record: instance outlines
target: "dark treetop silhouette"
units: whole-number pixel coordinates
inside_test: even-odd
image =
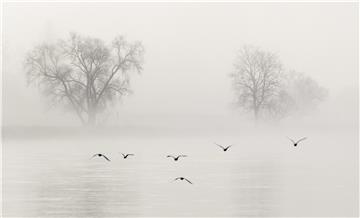
[[[98,153],[100,154],[95,154],[91,157],[93,158],[94,157],[103,157],[104,158],[108,161],[110,161],[109,157],[108,159],[104,154]]]
[[[80,36],[76,34],[72,33],[68,40],[62,40],[54,44],[43,44],[36,47],[28,53],[25,64],[28,82],[38,85],[44,95],[51,99],[54,104],[61,103],[71,110],[75,112],[78,117],[83,124],[92,125],[96,125],[97,115],[108,107],[110,103],[126,94],[130,93],[130,72],[134,71],[141,72],[143,59],[144,48],[140,42],[131,43],[127,41],[121,36],[116,37],[111,44],[107,45],[101,39]]]
[[[171,157],[175,160],[173,161],[178,161],[180,157],[187,157],[187,155],[178,155],[177,157],[170,155],[169,155],[166,157]]]

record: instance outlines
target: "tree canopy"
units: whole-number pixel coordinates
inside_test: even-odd
[[[28,53],[25,64],[27,77],[29,83],[38,85],[42,92],[55,104],[62,104],[66,107],[75,112],[82,124],[94,125],[96,122],[97,114],[105,110],[111,103],[125,95],[130,93],[130,76],[132,72],[136,72],[140,73],[142,71],[144,48],[140,42],[128,42],[123,36],[118,36],[108,45],[100,39],[81,36],[72,32],[67,40],[61,40],[53,44],[42,44],[36,47]]]
[[[234,72],[229,75],[231,76],[236,97],[236,104],[247,111],[253,112],[255,119],[262,118],[271,118],[280,119],[296,111],[303,111],[315,108],[321,101],[325,99],[327,92],[323,87],[319,86],[317,82],[310,77],[298,72],[285,70],[278,56],[271,52],[265,51],[253,46],[246,45],[240,49],[236,58],[234,65]]]

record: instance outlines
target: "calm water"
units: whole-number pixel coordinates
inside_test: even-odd
[[[159,216],[358,216],[357,140],[346,131],[334,140],[329,137],[329,132],[313,135],[300,146],[296,148],[292,147],[283,135],[239,136],[231,136],[185,137],[181,136],[153,137],[126,136],[117,138],[105,137],[87,139],[37,139],[25,140],[7,139],[3,141],[3,216],[78,217]],[[226,154],[213,144],[215,138],[219,139],[218,143],[235,143]],[[169,154],[187,154],[187,157],[176,162],[165,156]],[[89,159],[93,154],[100,152],[106,154],[112,161],[108,162],[101,158]],[[193,185],[180,181],[172,181],[179,176],[183,176],[192,181]],[[124,160],[119,152],[137,154]]]

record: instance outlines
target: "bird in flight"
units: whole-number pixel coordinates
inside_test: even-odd
[[[95,153],[92,157],[92,158],[98,156],[98,157],[102,157],[106,159],[108,161],[109,161],[111,160],[104,155],[100,153],[96,154]]]
[[[134,154],[125,154],[121,153],[124,159],[125,159],[129,156],[134,156]]]
[[[295,141],[288,137],[288,139],[292,142],[295,147],[299,144],[298,143],[308,138],[304,137],[295,142]]]
[[[171,157],[175,160],[173,161],[178,161],[180,157],[187,157],[187,155],[179,155],[176,157],[175,157],[171,155],[167,155],[167,157]]]
[[[176,178],[172,181],[180,180],[184,180],[191,184],[194,184],[192,182],[187,179],[183,177],[178,177]]]
[[[223,147],[223,146],[216,143],[213,144],[215,144],[221,148],[222,148],[225,153],[232,145],[226,146],[228,147]]]

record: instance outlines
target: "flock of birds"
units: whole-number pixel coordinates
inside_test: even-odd
[[[298,144],[299,143],[304,140],[308,138],[304,137],[296,141],[290,138],[288,138],[292,143],[295,148]],[[98,154],[94,154],[91,158],[97,157],[101,157],[108,161],[111,161],[107,156],[101,153],[96,153]],[[187,155],[178,155],[176,156],[170,155],[165,156],[168,158],[170,157],[173,158],[174,161],[178,161],[180,157],[187,157]],[[216,145],[221,148],[224,152],[228,151],[228,149],[233,145],[223,146],[217,143],[213,143]],[[175,181],[179,180],[188,182],[189,184],[193,184],[191,181],[183,177],[178,177],[173,180],[174,181]],[[135,156],[135,154],[127,153],[129,154],[120,153],[123,157],[123,159],[127,159],[130,156]]]

